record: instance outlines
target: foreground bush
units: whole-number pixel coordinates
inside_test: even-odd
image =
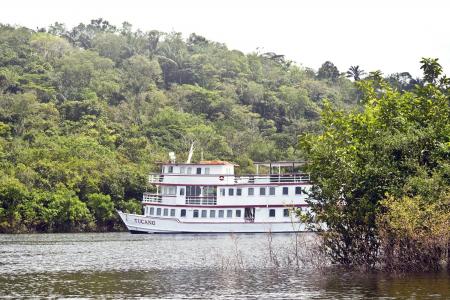
[[[383,268],[390,271],[436,271],[440,270],[443,262],[448,262],[449,256],[448,252],[450,237],[450,194],[446,193],[438,202],[432,203],[425,199],[419,196],[411,197],[406,196],[400,199],[389,197],[381,202],[383,212],[379,214],[378,227],[381,253],[380,257]]]

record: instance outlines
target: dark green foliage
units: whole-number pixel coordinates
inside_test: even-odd
[[[336,66],[331,62],[329,61],[325,61],[319,69],[317,75],[318,78],[321,79],[329,80],[333,82],[337,81],[340,75],[340,73]]]
[[[361,80],[361,76],[365,75],[365,71],[363,70],[357,65],[358,66],[351,66],[346,73],[346,77],[353,78],[355,82]]]
[[[253,171],[253,160],[302,159],[297,146],[297,135],[319,130],[318,121],[326,97],[336,107],[346,109],[355,104],[356,89],[350,81],[341,77],[332,62],[320,69],[318,81],[312,70],[301,68],[277,53],[242,53],[193,33],[186,40],[179,33],[133,30],[129,22],[117,27],[102,18],[68,29],[59,22],[44,30],[35,31],[25,28],[0,24],[0,232],[39,231],[111,230],[120,228],[115,209],[137,212],[141,210],[139,201],[145,188],[148,172],[159,170],[154,162],[166,160],[168,151],[176,151],[179,159],[185,159],[191,142],[195,142],[197,150],[193,158],[199,161],[201,151],[205,159],[225,159],[242,163],[242,173]]]
[[[302,139],[302,148],[306,154],[314,185],[311,204],[319,220],[327,223],[328,230],[324,233],[326,248],[334,262],[350,266],[360,266],[372,268],[380,264],[389,269],[412,270],[423,270],[438,269],[440,260],[445,259],[449,240],[450,210],[449,200],[450,182],[450,108],[449,103],[450,91],[444,83],[446,78],[441,77],[441,68],[434,59],[422,59],[425,83],[407,91],[389,86],[379,72],[372,72],[367,79],[358,83],[363,92],[364,109],[347,112],[326,107],[321,120],[325,130],[319,135],[305,135]]]

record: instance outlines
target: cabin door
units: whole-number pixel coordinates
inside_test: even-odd
[[[255,208],[253,207],[246,207],[244,213],[244,217],[246,222],[252,222],[253,224],[255,217]]]

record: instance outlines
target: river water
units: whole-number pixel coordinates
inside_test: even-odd
[[[151,298],[238,299],[242,298],[261,299],[450,299],[450,278],[446,273],[436,274],[418,274],[403,276],[390,276],[379,274],[365,274],[335,271],[325,268],[326,262],[315,250],[315,237],[311,234],[292,235],[288,234],[218,235],[132,235],[127,233],[0,235],[0,298],[36,297],[131,298]]]

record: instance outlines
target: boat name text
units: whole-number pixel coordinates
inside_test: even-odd
[[[141,224],[155,225],[155,221],[153,220],[139,219],[135,218],[137,219],[134,219],[135,222]]]

